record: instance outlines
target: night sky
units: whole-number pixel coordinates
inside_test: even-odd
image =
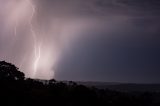
[[[4,60],[13,63],[23,71],[27,77],[45,79],[54,78],[58,80],[88,81],[118,82],[149,83],[160,83],[160,0],[0,0],[0,60]]]

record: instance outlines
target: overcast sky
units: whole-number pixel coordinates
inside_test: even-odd
[[[54,78],[60,80],[96,81],[128,82],[145,83],[160,83],[160,0],[0,0],[0,60],[4,60],[13,63],[25,73],[27,77],[46,79]]]

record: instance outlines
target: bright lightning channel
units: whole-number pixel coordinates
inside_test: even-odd
[[[35,76],[37,72],[38,65],[41,55],[41,43],[39,46],[37,43],[37,37],[33,27],[32,22],[34,15],[36,11],[36,9],[34,5],[35,4],[31,4],[33,3],[29,0],[26,0],[30,5],[32,9],[32,13],[30,19],[29,20],[30,30],[32,34],[34,42],[34,50],[35,60],[33,60],[34,62],[33,69],[34,69],[32,77],[36,77]]]

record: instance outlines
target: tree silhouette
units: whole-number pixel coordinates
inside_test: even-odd
[[[53,84],[57,82],[56,81],[55,79],[50,79],[49,82],[49,84]]]
[[[18,68],[14,65],[10,63],[8,63],[4,61],[0,61],[0,97],[1,97],[0,101],[0,105],[5,104],[5,106],[36,106],[34,105],[43,106],[49,106],[53,104],[59,106],[112,106],[120,106],[118,105],[127,106],[160,106],[160,92],[125,92],[116,91],[109,89],[100,89],[92,87],[88,87],[83,85],[80,85],[75,82],[71,81],[56,81],[55,79],[47,80],[49,81],[43,80],[37,80],[29,78],[24,79],[24,74],[18,70]]]
[[[4,61],[0,61],[0,80],[24,80],[25,76],[23,72],[20,72],[16,66],[10,63],[8,63]]]

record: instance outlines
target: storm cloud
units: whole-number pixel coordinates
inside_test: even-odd
[[[160,24],[160,0],[80,0],[8,0],[0,0],[0,59],[14,63],[29,77],[46,79],[55,78],[61,80],[109,81],[132,82],[160,82],[159,74],[160,76],[160,42],[159,32]],[[41,52],[39,60],[35,56],[35,47]],[[36,75],[34,72],[34,65],[36,61]],[[34,32],[36,37],[34,39],[32,29]],[[33,14],[33,7],[35,8],[35,13]]]

